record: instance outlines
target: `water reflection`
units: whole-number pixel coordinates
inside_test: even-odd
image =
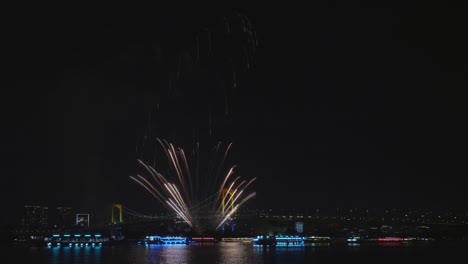
[[[435,245],[401,245],[397,246],[389,244],[382,245],[376,244],[367,245],[349,244],[343,244],[327,246],[282,247],[266,246],[256,246],[249,243],[222,242],[211,244],[175,245],[123,246],[85,247],[69,247],[11,248],[7,250],[9,259],[14,259],[13,263],[87,263],[91,264],[106,263],[120,264],[137,263],[201,263],[205,264],[216,263],[246,263],[250,264],[261,263],[355,263],[363,264],[374,263],[381,263],[387,261],[394,263],[421,263],[420,259],[427,263],[442,263],[447,261],[431,262],[431,260],[441,260],[466,251],[454,246],[443,247]],[[5,263],[4,258],[0,258],[0,263]]]
[[[190,253],[186,245],[150,245],[148,247],[147,256],[145,256],[147,263],[173,263],[177,264],[182,263],[190,263]]]
[[[251,244],[242,244],[233,242],[235,243],[221,243],[218,247],[219,254],[218,263],[235,263],[233,264],[242,263],[261,263],[262,258],[260,256],[256,255]]]
[[[54,247],[50,248],[50,263],[56,264],[65,263],[101,263],[101,247],[70,247],[66,246],[64,247]]]

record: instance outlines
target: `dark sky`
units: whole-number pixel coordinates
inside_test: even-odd
[[[468,131],[466,127],[467,99],[465,95],[467,64],[466,22],[462,9],[435,6],[397,5],[384,7],[361,4],[329,4],[323,1],[313,6],[228,8],[216,10],[156,12],[143,23],[131,23],[108,19],[92,20],[79,16],[32,15],[19,12],[4,33],[4,57],[8,78],[2,89],[2,176],[1,195],[7,210],[13,214],[2,216],[2,223],[14,218],[25,203],[52,207],[71,206],[79,210],[101,214],[114,201],[142,210],[156,203],[127,177],[135,172],[136,147],[144,136],[151,112],[151,129],[179,145],[189,149],[195,129],[206,145],[219,141],[235,143],[232,158],[239,166],[239,174],[247,178],[259,177],[255,187],[257,196],[250,206],[287,208],[368,207],[463,207],[467,199],[464,182]],[[247,71],[243,58],[235,55],[248,44],[243,32],[226,39],[213,37],[213,56],[201,54],[202,67],[193,67],[195,35],[199,34],[200,47],[208,47],[201,32],[221,30],[225,16],[235,25],[236,10],[248,18],[255,29],[258,46]],[[179,61],[187,74],[173,90],[167,83],[173,79]],[[211,137],[207,131],[209,104],[211,108],[213,129]],[[232,71],[233,66],[236,72],[236,89],[228,89]],[[229,115],[224,114],[226,90],[229,95]]]

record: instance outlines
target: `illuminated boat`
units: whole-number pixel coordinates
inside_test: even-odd
[[[294,236],[265,236],[259,235],[261,236],[258,236],[252,240],[254,244],[259,245],[266,245],[285,246],[303,246],[304,244],[304,237]]]
[[[400,237],[379,237],[378,239],[377,237],[377,242],[380,243],[398,243],[402,242],[402,238]]]
[[[191,239],[190,237],[190,242],[201,243],[210,243],[219,242],[213,237],[192,237]]]
[[[80,234],[74,233],[76,234],[53,234],[52,237],[45,238],[44,240],[49,247],[61,246],[76,247],[90,247],[101,246],[110,242],[109,238],[100,236],[102,234]]]
[[[411,243],[427,242],[431,242],[436,241],[432,238],[410,237],[394,237],[392,236],[372,238],[355,236],[352,236],[346,239],[348,244],[359,243],[369,242],[374,243],[385,244],[383,245],[390,244]]]
[[[402,241],[403,243],[420,242],[434,242],[435,240],[434,238],[418,237],[404,237],[403,239],[402,237]]]
[[[275,238],[276,242],[276,246],[304,246],[304,242],[305,238],[304,237],[294,236],[276,236]]]
[[[237,238],[227,237],[226,238],[222,238],[221,241],[224,242],[234,242],[247,243],[251,243],[253,242],[253,238],[249,237],[241,237]]]
[[[347,243],[351,243],[349,244],[356,243],[360,243],[365,241],[362,237],[358,236],[352,236],[350,237],[349,237],[346,239]]]
[[[271,236],[259,235],[252,240],[254,244],[259,245],[276,245],[276,241],[275,236]]]
[[[184,244],[188,244],[189,241],[188,241],[187,237],[175,236],[146,236],[144,240],[143,239],[143,244],[147,245],[150,244],[160,244],[165,245]],[[142,242],[138,243],[141,244],[141,243]]]
[[[323,236],[311,236],[304,238],[304,242],[309,243],[329,243],[331,241],[331,237]]]

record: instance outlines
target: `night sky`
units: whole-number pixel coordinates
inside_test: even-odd
[[[143,23],[105,19],[94,20],[79,16],[34,15],[20,11],[3,34],[3,60],[7,68],[7,81],[2,85],[1,108],[2,129],[1,146],[3,183],[0,188],[3,205],[10,214],[2,214],[2,223],[15,219],[26,203],[53,207],[70,206],[85,212],[100,214],[113,202],[119,202],[131,208],[151,212],[156,202],[127,177],[135,172],[138,147],[146,134],[155,133],[189,150],[195,133],[202,144],[211,145],[218,141],[234,143],[231,158],[239,167],[239,174],[247,178],[257,177],[256,198],[249,203],[250,207],[271,208],[388,207],[464,207],[467,200],[466,189],[467,109],[466,87],[467,83],[466,21],[462,10],[443,6],[370,6],[362,4],[336,4],[321,3],[305,7],[287,8],[283,6],[211,9],[156,12]],[[245,60],[237,54],[249,45],[244,33],[239,30],[228,39],[219,34],[226,18],[240,29],[239,13],[252,23],[258,45],[247,70]],[[201,48],[200,65],[194,64],[196,35]],[[175,77],[177,66],[185,74],[175,87],[168,85]],[[206,33],[213,31],[210,56]],[[236,71],[236,88],[232,89],[230,80]],[[227,93],[229,112],[225,113]]]

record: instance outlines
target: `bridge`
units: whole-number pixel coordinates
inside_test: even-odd
[[[142,214],[135,211],[118,203],[116,203],[111,206],[112,209],[111,214],[111,220],[110,224],[113,225],[131,224],[142,223],[158,222],[171,220],[176,221],[181,218],[175,213],[169,213],[162,215],[154,216]],[[234,208],[234,201],[233,199],[234,191],[227,188],[224,188],[221,193],[221,213],[224,215],[226,212],[227,207]],[[205,206],[204,203],[207,201],[202,201],[192,209]],[[213,215],[207,215],[205,214],[197,217],[201,218],[205,218],[216,217]],[[236,212],[236,218],[240,217]],[[209,196],[206,200],[210,199]]]
[[[150,233],[157,234],[183,233],[188,234],[194,231],[184,222],[182,218],[168,210],[166,213],[157,215],[150,215],[141,213],[131,209],[121,204],[112,204],[111,208],[109,226],[112,234],[115,234],[116,238],[120,236],[139,236]],[[253,217],[247,212],[240,211],[235,213],[230,220],[220,227],[219,232],[228,232],[228,233],[242,230],[241,226],[245,227],[244,223]],[[222,206],[221,210],[224,210],[232,206],[231,202],[226,202],[229,198],[230,193],[227,192],[222,195],[228,197],[220,201]],[[216,216],[208,214],[197,215],[196,218],[203,219],[212,218]]]
[[[142,223],[148,223],[152,222],[154,223],[171,220],[173,221],[178,219],[176,214],[172,214],[150,215],[139,213],[121,204],[112,204],[111,208],[111,214],[110,225],[128,225]]]

